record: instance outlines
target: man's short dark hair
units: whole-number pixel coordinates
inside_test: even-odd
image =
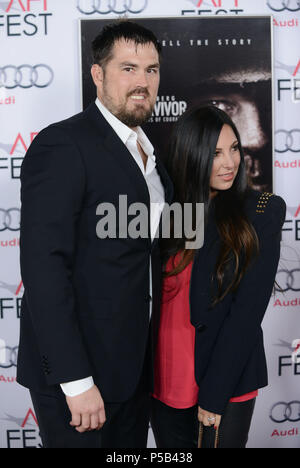
[[[160,57],[161,55],[161,45],[152,31],[134,22],[126,20],[118,20],[118,21],[110,24],[104,27],[100,34],[96,37],[92,43],[93,63],[99,65],[103,68],[111,60],[113,48],[116,42],[121,40],[132,41],[137,45],[145,45],[151,43],[154,45]]]

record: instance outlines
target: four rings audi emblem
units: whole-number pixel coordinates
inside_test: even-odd
[[[134,14],[138,14],[144,11],[148,4],[148,0],[77,0],[77,9],[83,14],[87,15],[91,15],[96,13],[100,14],[105,15],[112,13],[120,15],[128,13]]]
[[[277,153],[285,153],[289,151],[292,152],[296,153],[300,152],[300,129],[293,129],[289,131],[285,130],[278,130],[276,133],[276,149],[275,149]]]
[[[0,358],[1,356],[0,363],[0,368],[4,369],[8,369],[13,367],[17,367],[18,350],[18,346],[14,347],[4,347],[0,346]]]
[[[300,0],[268,0],[267,4],[271,10],[278,12],[288,11],[293,12],[300,11]]]
[[[278,292],[285,292],[289,291],[298,292],[300,291],[300,269],[294,269],[290,271],[286,270],[279,270],[277,274],[276,281],[279,285],[279,288],[276,284],[274,289]]]
[[[270,418],[273,422],[277,423],[292,422],[300,422],[300,401],[293,401],[289,403],[282,402],[276,403],[272,408],[270,414]]]
[[[26,64],[20,66],[8,65],[0,68],[0,88],[3,87],[7,89],[13,89],[19,87],[25,89],[34,87],[41,88],[45,88],[49,86],[52,82],[54,78],[54,73],[52,69],[47,65],[43,64],[39,64],[34,66]]]
[[[15,208],[5,209],[0,208],[0,232],[6,231],[6,230],[15,232],[20,230],[20,210],[19,208]]]

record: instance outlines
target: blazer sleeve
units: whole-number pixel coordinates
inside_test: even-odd
[[[45,377],[48,385],[58,384],[81,379],[93,375],[82,339],[75,311],[74,293],[71,279],[76,247],[76,224],[80,215],[85,189],[85,169],[79,151],[66,131],[59,127],[51,126],[41,132],[33,142],[24,159],[21,171],[21,229],[20,252],[21,273],[25,290],[24,296],[41,358],[41,366],[45,371]]]
[[[261,332],[261,324],[273,290],[280,254],[281,230],[285,219],[286,207],[285,202],[279,197],[273,196],[269,201],[264,213],[257,213],[255,225],[259,240],[260,248],[258,256],[248,269],[232,299],[230,310],[222,326],[218,336],[205,374],[200,384],[198,402],[201,408],[207,411],[222,415],[229,401],[233,396],[240,378]]]

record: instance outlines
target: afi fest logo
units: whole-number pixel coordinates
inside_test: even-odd
[[[39,35],[43,36],[48,35],[50,18],[54,15],[48,10],[48,0],[1,0],[0,5],[0,37],[4,35],[8,37],[16,37],[20,36],[29,37]]]
[[[34,411],[30,408],[25,415],[26,416],[17,417],[9,414],[5,414],[6,417],[0,419],[3,421],[6,421],[6,424],[13,427],[13,429],[6,429],[6,435],[7,447],[5,447],[9,449],[18,448],[42,448],[39,432],[38,422]]]
[[[196,8],[192,9],[185,8],[187,9],[182,10],[182,15],[193,14],[197,13],[199,16],[202,15],[213,14],[218,15],[225,14],[238,15],[244,12],[244,9],[241,8],[241,4],[242,4],[244,0],[186,0]]]
[[[300,241],[300,219],[298,219],[300,215],[300,205],[297,207],[287,207],[287,217],[285,221],[284,226],[282,230],[284,232],[289,232],[293,234],[293,240],[296,241]],[[297,253],[295,252],[295,253],[297,257]]]
[[[0,290],[4,290],[6,295],[5,297],[0,297],[0,321],[11,317],[19,319],[20,317],[21,305],[22,301],[22,297],[24,293],[24,288],[22,280],[19,284],[10,284],[0,280]],[[8,295],[13,297],[7,297]]]
[[[32,142],[39,132],[32,132],[28,135],[18,133],[14,141],[10,144],[0,143],[0,174],[5,172],[11,180],[19,180],[21,167],[25,154],[27,151],[29,146]]]
[[[284,350],[280,354],[278,358],[278,376],[281,377],[288,375],[296,377],[300,377],[300,339],[296,339],[292,341],[292,343],[285,340],[280,339],[278,343],[273,345]]]
[[[89,15],[98,14],[103,15],[114,14],[119,15],[134,14],[136,15],[144,12],[148,5],[148,0],[77,0],[77,8],[80,13],[85,15]]]
[[[292,362],[295,364],[300,364],[300,339],[293,340],[292,347],[294,350],[292,354]]]
[[[277,81],[277,97],[278,101],[282,101],[285,96],[287,96],[287,92],[291,99],[295,104],[300,104],[300,57],[296,64],[289,65],[280,61],[276,61],[275,67],[277,70],[285,72],[289,75],[289,78],[279,79]]]

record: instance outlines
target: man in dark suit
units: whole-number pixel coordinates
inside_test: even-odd
[[[161,269],[159,246],[155,233],[159,225],[164,204],[171,201],[172,185],[159,159],[155,157],[153,147],[140,127],[152,114],[158,91],[160,71],[160,46],[152,32],[132,22],[122,21],[106,27],[93,43],[94,63],[91,72],[97,91],[97,100],[82,113],[48,127],[37,136],[24,159],[21,176],[22,213],[21,218],[21,268],[25,291],[22,304],[18,373],[18,382],[30,390],[40,428],[43,445],[49,448],[146,447],[149,416],[149,398],[153,381],[152,366],[156,326],[158,322]],[[133,220],[128,213],[121,212],[120,196],[126,197],[128,207],[138,203],[147,208],[147,236],[99,235],[99,213],[104,214],[107,203],[115,208],[117,229],[124,231],[123,219]]]

